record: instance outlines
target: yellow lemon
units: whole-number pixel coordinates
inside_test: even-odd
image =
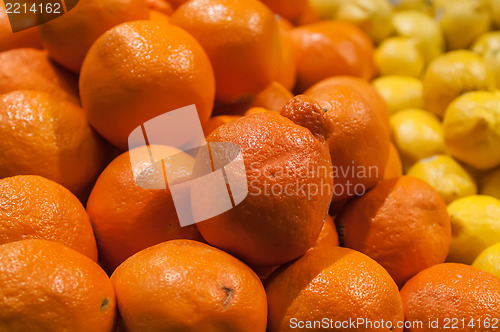
[[[451,157],[447,155],[438,155],[429,158],[423,159],[414,164],[408,172],[407,175],[419,178],[425,181],[433,187],[442,197],[447,205],[457,199],[477,194],[477,187],[473,179],[461,165]]]
[[[485,91],[476,91],[463,94],[450,104],[445,114],[443,121],[443,126],[446,146],[451,155],[479,170],[485,170],[493,168],[500,165],[500,93],[489,92]]]
[[[490,196],[477,195],[473,195],[456,200],[447,206],[452,225],[452,239],[448,256],[447,261],[467,264],[471,264],[482,251],[493,244],[500,242],[500,201]]]
[[[444,52],[444,41],[441,28],[438,23],[429,16],[420,12],[414,10],[412,11],[404,11],[395,13],[392,18],[392,23],[395,33],[399,36],[410,37],[418,40],[426,63],[428,63]]]
[[[436,116],[427,111],[419,109],[409,109],[398,112],[390,117],[390,121],[394,143],[400,155],[404,170],[407,169],[413,164],[419,160],[424,158],[443,153],[445,148],[443,134],[443,130],[440,122]]]
[[[491,21],[490,14],[490,10],[485,0],[440,0],[438,1],[434,0],[435,10],[435,18],[440,24],[443,31],[447,46],[449,50],[465,49],[470,47],[476,37],[489,30]]]
[[[481,183],[482,184],[480,192],[483,195],[487,195],[500,199],[500,168],[494,170],[483,177]]]
[[[490,8],[491,14],[491,16],[493,20],[493,22],[496,26],[496,28],[500,28],[500,0],[487,0]]]
[[[329,19],[334,19],[340,6],[342,2],[349,1],[347,0],[309,0],[309,2],[311,6],[318,15],[319,15],[320,19],[326,20]]]
[[[433,9],[429,0],[390,0],[391,3],[396,11],[401,11],[412,10],[421,12],[426,14],[429,15],[433,13]]]
[[[495,86],[494,78],[491,71],[487,67],[483,58],[472,51],[462,50],[447,53],[440,56],[433,60],[428,67],[423,79],[423,97],[426,108],[440,117],[442,117],[449,104],[457,97],[464,92],[480,90],[493,90]]]
[[[420,49],[418,40],[412,38],[402,37],[392,37],[383,41],[376,50],[375,55],[375,61],[379,74],[384,75],[401,75],[419,77],[424,67],[424,58]]]
[[[495,31],[493,32],[489,32],[482,35],[478,38],[472,47],[472,51],[473,51],[480,55],[484,58],[486,64],[491,71],[495,79],[496,87],[500,89],[500,31]]]
[[[374,42],[378,43],[389,36],[392,32],[391,17],[394,10],[388,0],[350,0],[341,2],[336,13],[336,19],[352,23],[356,25],[368,34]]]
[[[500,277],[500,242],[499,242],[483,250],[474,261],[472,265],[483,270],[499,277]]]
[[[416,78],[407,76],[391,75],[389,76],[383,76],[374,80],[372,84],[386,102],[388,106],[390,113],[393,114],[399,111],[410,108],[423,108],[422,88],[422,82]]]

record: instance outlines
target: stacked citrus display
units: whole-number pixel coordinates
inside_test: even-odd
[[[476,0],[80,0],[69,12],[40,26],[13,34],[8,21],[17,19],[7,3],[0,6],[0,331],[93,331],[112,332],[177,331],[283,331],[302,330],[383,331],[435,331],[455,326],[461,331],[490,331],[500,328],[500,64],[499,0]]]

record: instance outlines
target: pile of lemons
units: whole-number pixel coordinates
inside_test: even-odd
[[[452,243],[447,261],[471,264],[500,276],[500,0],[312,0],[313,5],[323,18],[347,21],[357,25],[371,37],[376,46],[375,60],[379,75],[372,83],[387,103],[391,114],[392,140],[398,151],[406,174],[425,180],[439,192],[447,204],[452,223]]]

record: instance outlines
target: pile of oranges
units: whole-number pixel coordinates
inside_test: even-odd
[[[343,331],[492,331],[500,328],[500,30],[500,0],[80,0],[74,9],[50,22],[13,34],[4,3],[0,1],[0,332],[49,331],[53,332],[240,331],[338,330]],[[176,183],[193,181],[200,168],[198,156],[181,151],[180,146],[146,145],[129,150],[129,135],[151,118],[194,104],[208,144],[237,143],[246,171],[224,176],[247,180],[248,195],[231,209],[195,224],[182,227],[166,173],[174,174]],[[151,156],[162,161],[160,168]]]

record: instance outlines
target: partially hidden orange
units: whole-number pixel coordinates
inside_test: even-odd
[[[130,21],[145,19],[149,18],[148,6],[145,0],[80,0],[75,7],[63,15],[40,26],[39,28],[44,48],[48,50],[50,57],[66,68],[74,72],[78,73],[80,70],[85,57],[91,46],[98,38],[108,30],[119,24]]]
[[[96,243],[89,217],[81,203],[69,190],[54,182],[39,176],[26,175],[10,177],[0,180],[0,244],[27,239],[44,239],[59,242],[87,256],[97,262],[97,252]]]
[[[290,31],[296,59],[297,75],[296,91],[301,92],[318,82],[329,77],[345,75],[354,76],[369,80],[375,76],[375,67],[373,58],[374,48],[372,41],[366,34],[353,25],[347,23],[332,21],[324,21],[297,27]]]
[[[112,275],[111,280],[116,291],[118,306],[124,326],[128,332],[159,331],[222,331],[265,332],[267,315],[266,294],[258,277],[250,268],[229,254],[199,242],[187,240],[173,240],[162,243],[139,252],[120,265]]]
[[[0,245],[0,288],[2,292],[0,299],[0,325],[2,331],[17,332],[70,331],[79,332],[113,332],[116,318],[116,302],[113,287],[106,273],[91,259],[59,243],[38,239],[30,239]]]
[[[18,90],[0,95],[0,161],[0,178],[8,177],[16,175],[39,175],[54,181],[64,186],[81,199],[85,200],[93,183],[104,166],[106,149],[105,143],[92,129],[89,125],[82,109],[73,104],[43,92],[28,90]]]
[[[295,261],[280,268],[266,280],[266,291],[268,299],[269,315],[267,332],[303,330],[372,331],[376,330],[393,331],[403,331],[402,324],[404,319],[402,303],[398,288],[386,270],[366,255],[350,249],[332,246],[324,246],[309,250],[304,256]],[[377,328],[373,327],[375,320],[379,324]]]
[[[153,189],[147,184],[159,185],[165,185],[165,179],[162,171],[158,174],[155,164],[151,161],[150,153],[162,158],[181,152],[176,148],[162,146],[139,147],[124,153],[112,161],[100,175],[90,195],[87,205],[87,211],[90,217],[96,236],[101,262],[106,271],[111,272],[126,259],[139,251],[156,244],[173,239],[183,238],[204,241],[195,226],[181,227],[169,188],[163,189]],[[167,164],[166,167],[179,167],[179,177],[188,176],[191,174],[184,174],[180,165],[171,165]],[[193,162],[193,158],[185,153],[184,158],[185,163]],[[131,162],[131,154],[133,154],[134,166]]]
[[[280,32],[274,15],[264,4],[257,0],[191,0],[180,6],[171,17],[170,22],[184,29],[196,38],[208,55],[213,66],[214,70],[216,86],[216,99],[221,102],[230,103],[236,102],[250,95],[256,94],[267,86],[275,79],[280,58]]]
[[[345,246],[365,253],[384,267],[400,287],[409,279],[422,270],[445,261],[451,241],[451,222],[444,202],[440,195],[429,185],[420,179],[407,176],[381,181],[365,195],[350,201],[337,218],[343,230],[341,241]]]

